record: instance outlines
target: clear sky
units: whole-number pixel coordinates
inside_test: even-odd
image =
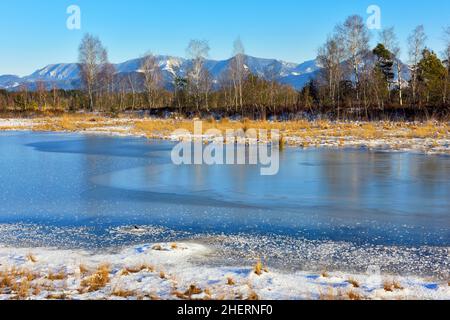
[[[77,61],[77,48],[84,33],[88,32],[98,36],[109,50],[111,62],[119,62],[138,57],[148,51],[160,54],[183,56],[189,39],[207,39],[211,47],[210,58],[221,59],[231,56],[233,40],[240,35],[249,55],[280,59],[292,62],[300,62],[314,58],[317,50],[337,23],[342,22],[349,14],[359,14],[366,18],[368,5],[376,4],[381,8],[382,26],[395,26],[405,54],[408,34],[417,24],[424,24],[429,38],[427,45],[439,52],[443,49],[442,32],[444,27],[450,25],[450,1],[445,0],[236,0],[8,0],[0,0],[0,74],[11,74],[26,75],[50,63],[73,62]],[[66,29],[67,7],[74,4],[81,8],[81,30],[70,30]]]

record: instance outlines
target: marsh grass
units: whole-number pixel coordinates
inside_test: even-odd
[[[347,282],[353,286],[355,288],[359,288],[360,286],[359,282],[356,280],[352,278],[348,279]]]
[[[253,269],[253,271],[256,275],[260,276],[264,273],[268,273],[269,272],[267,267],[263,266],[261,259],[259,259],[255,265]]]
[[[321,275],[321,277],[325,278],[329,278],[330,276],[330,275],[326,269],[322,271],[320,275]]]
[[[397,281],[392,280],[390,281],[385,281],[383,284],[383,289],[387,292],[393,292],[396,290],[402,290],[404,289],[401,284]]]
[[[128,274],[138,273],[144,271],[150,272],[154,272],[155,271],[155,267],[151,265],[147,264],[141,264],[133,267],[127,267],[122,271],[125,271],[127,275]]]
[[[110,266],[106,264],[98,267],[95,273],[89,276],[82,280],[81,285],[81,286],[89,292],[97,291],[100,289],[104,288],[110,281]]]
[[[0,270],[0,293],[10,291],[13,297],[20,300],[29,298],[30,294],[32,293],[34,288],[32,283],[38,276],[37,274],[27,269],[21,269],[13,267]]]
[[[337,146],[345,146],[344,137],[350,141],[357,139],[367,141],[379,139],[393,140],[398,139],[450,139],[449,124],[444,122],[430,121],[421,123],[405,122],[390,122],[386,121],[372,122],[334,122],[325,120],[313,121],[300,120],[283,122],[279,121],[257,121],[246,119],[236,121],[225,118],[219,121],[211,118],[202,122],[204,132],[210,129],[217,129],[224,133],[228,129],[234,130],[263,129],[269,132],[272,128],[280,131],[280,147],[285,144],[284,140],[288,137],[291,144],[307,147],[318,145],[330,139],[334,140]],[[86,114],[65,114],[57,116],[34,119],[33,131],[60,131],[73,132],[89,130],[104,132],[102,128],[109,132],[127,133],[152,138],[168,138],[176,129],[184,129],[193,134],[195,121],[186,119],[143,119],[122,117],[118,119]],[[17,130],[26,129],[29,124],[23,124],[24,127],[14,126]],[[0,127],[0,130],[11,130],[12,127]]]
[[[30,252],[27,256],[27,258],[30,262],[35,263],[38,261],[36,257],[31,253]]]
[[[349,300],[362,300],[365,298],[362,295],[357,292],[353,290],[349,290],[351,291],[347,292],[347,296]]]
[[[252,291],[251,291],[248,296],[246,300],[251,301],[259,301],[260,299],[259,295],[256,292]]]
[[[128,290],[120,288],[114,288],[114,289],[111,294],[113,296],[124,298],[127,298],[137,296],[136,292],[131,290]]]
[[[67,274],[62,270],[56,273],[55,273],[51,271],[48,274],[46,278],[52,281],[63,280],[67,279]]]

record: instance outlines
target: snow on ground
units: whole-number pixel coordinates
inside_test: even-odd
[[[297,136],[296,133],[283,136],[284,140],[286,144],[293,147],[312,148],[364,148],[382,151],[412,152],[426,154],[450,154],[450,139],[448,134],[440,138],[428,138],[396,137],[394,133],[402,133],[401,129],[392,129],[392,131],[383,138],[361,138],[350,136],[339,136],[327,135],[325,131],[323,135]],[[174,141],[203,139],[205,141],[215,141],[217,137],[206,135],[198,135],[166,134],[155,132],[151,134],[135,130],[135,124],[138,119],[126,118],[119,119],[103,118],[95,122],[84,120],[77,121],[78,124],[86,128],[68,132],[77,132],[81,134],[93,135],[126,136],[148,137],[154,139],[161,139]],[[42,118],[37,118],[33,119],[0,119],[0,131],[18,131],[39,130],[52,123],[52,119]],[[257,141],[254,139],[246,139],[245,143],[270,143],[270,141]],[[56,126],[53,130],[51,126],[44,131],[58,130]],[[336,123],[336,130],[339,131],[339,123]],[[361,124],[355,121],[355,125]],[[404,123],[411,125],[411,123]]]
[[[31,129],[35,123],[35,120],[31,119],[0,119],[0,127],[4,130],[20,128],[26,128]]]
[[[329,273],[296,272],[290,273],[268,270],[263,265],[234,267],[212,267],[207,264],[208,256],[212,249],[204,245],[196,243],[162,243],[129,247],[117,252],[108,252],[96,253],[80,250],[63,250],[39,248],[32,249],[5,247],[0,248],[0,299],[11,299],[15,298],[28,299],[266,299],[270,300],[289,299],[450,299],[450,287],[448,282],[435,282],[430,279],[372,274],[360,275],[339,272]],[[191,258],[201,259],[202,263],[193,263]]]

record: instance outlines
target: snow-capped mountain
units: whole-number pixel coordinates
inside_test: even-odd
[[[38,83],[43,83],[49,88],[55,87],[68,90],[80,88],[81,83],[79,66],[75,63],[62,63],[49,65],[36,71],[29,76],[21,77],[10,75],[0,76],[0,89],[16,90],[24,85],[30,90],[35,90]],[[268,59],[245,56],[245,68],[250,72],[258,76],[279,81],[281,83],[289,85],[297,89],[301,89],[307,82],[315,77],[320,68],[314,59],[300,64],[286,62],[274,59]],[[157,56],[157,60],[163,74],[164,84],[166,88],[171,89],[173,81],[175,76],[185,76],[187,71],[192,63],[192,61],[183,58],[168,56]],[[117,79],[121,79],[130,75],[140,75],[141,58],[138,58],[114,65]],[[218,83],[221,76],[229,69],[232,59],[226,60],[205,60],[205,66],[212,76],[215,83]]]
[[[20,85],[20,82],[23,80],[19,77],[14,75],[1,75],[0,78],[0,89],[3,88],[13,88]]]

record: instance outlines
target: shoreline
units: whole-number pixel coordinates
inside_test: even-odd
[[[355,274],[340,272],[327,272],[315,273],[306,271],[287,273],[268,269],[261,263],[256,261],[254,266],[214,267],[207,265],[208,255],[212,249],[204,245],[193,242],[187,243],[162,243],[148,244],[126,248],[116,253],[94,254],[88,251],[78,250],[65,250],[38,248],[20,248],[0,247],[0,300],[15,299],[31,299],[82,300],[86,299],[173,300],[305,300],[401,300],[419,299],[450,300],[450,283],[412,276],[394,276],[387,274]],[[194,258],[201,259],[202,263],[192,262]]]
[[[373,275],[349,272],[285,271],[267,268],[255,260],[255,265],[244,263],[234,266],[222,266],[209,263],[208,257],[214,249],[207,244],[193,241],[177,243],[159,243],[128,247],[114,253],[64,249],[0,247],[0,299],[173,299],[214,300],[229,299],[236,300],[259,299],[276,300],[280,299],[297,300],[376,300],[415,299],[450,300],[450,282],[436,279],[432,277],[384,274],[374,280]],[[296,148],[365,148],[371,150],[395,152],[412,152],[429,155],[450,155],[450,136],[447,123],[429,123],[423,124],[378,122],[374,123],[288,122],[284,123],[228,121],[222,122],[204,122],[206,128],[276,128],[281,130],[286,146]],[[77,134],[134,137],[178,141],[187,137],[170,135],[174,128],[189,128],[193,121],[125,118],[115,119],[92,116],[65,116],[54,118],[16,119],[0,119],[0,131],[11,132],[23,131],[73,133]],[[208,141],[213,141],[215,137],[205,136]]]
[[[228,129],[241,129],[245,130],[251,128],[268,130],[275,129],[280,131],[283,145],[296,148],[332,148],[336,149],[353,148],[364,148],[369,150],[399,152],[410,152],[429,155],[450,155],[450,128],[447,123],[439,122],[417,123],[403,122],[399,123],[387,122],[340,122],[318,121],[311,122],[303,121],[275,122],[249,121],[237,121],[225,119],[219,121],[203,121],[205,131],[209,129],[218,129],[224,131]],[[94,115],[67,115],[62,117],[23,119],[16,118],[4,119],[0,118],[0,132],[7,131],[23,131],[73,133],[89,135],[98,135],[148,138],[146,139],[179,141],[190,137],[172,134],[177,129],[184,129],[193,133],[193,120],[145,119],[127,117],[119,118],[107,118]],[[210,142],[214,141],[214,136],[202,135],[201,137],[196,136],[194,139],[200,138]],[[246,143],[256,143],[248,138]],[[257,140],[263,144],[269,141]]]

